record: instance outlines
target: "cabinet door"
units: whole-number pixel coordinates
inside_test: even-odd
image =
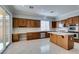
[[[50,37],[50,33],[46,32],[45,33],[45,37],[48,38]]]
[[[35,20],[35,27],[40,27],[40,20]]]
[[[16,27],[27,27],[27,23],[26,19],[17,18],[13,18],[13,26]]]
[[[78,24],[79,22],[79,17],[78,16],[74,16],[76,17],[73,17],[73,24]]]
[[[24,26],[23,21],[22,19],[17,20],[19,21],[19,27],[20,27]]]
[[[72,49],[74,46],[74,41],[73,36],[68,36],[68,49]]]
[[[34,39],[40,39],[40,33],[39,32],[35,32],[31,34],[34,34],[32,35]]]
[[[13,18],[13,27],[18,27],[19,25],[19,20],[15,18]]]
[[[19,19],[19,27],[27,27],[27,20],[25,19]]]
[[[28,28],[31,27],[31,20],[27,19],[26,22],[27,20],[27,24],[26,24]]]
[[[57,23],[58,22],[54,21],[52,23],[52,28],[57,28]]]
[[[57,42],[57,36],[55,34],[51,34],[50,37],[50,41],[56,44]]]
[[[60,46],[62,46],[62,36],[59,35],[57,40],[57,44]]]
[[[40,27],[40,21],[38,20],[30,20],[30,26],[32,27],[36,27],[34,28]]]
[[[72,17],[68,19],[69,21],[68,20],[70,26],[71,25],[73,24],[73,18]]]
[[[64,27],[68,26],[67,19],[66,19],[62,21],[64,23]]]
[[[19,41],[19,34],[12,34],[12,42],[15,42]]]
[[[40,39],[40,33],[38,32],[31,32],[26,34],[27,38],[27,40],[38,39]]]

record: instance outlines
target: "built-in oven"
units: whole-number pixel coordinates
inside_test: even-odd
[[[79,35],[78,31],[79,25],[77,24],[75,25],[70,25],[68,31],[69,32],[74,33],[74,39],[79,39]]]
[[[69,27],[68,31],[72,31],[77,32],[78,30],[78,26],[69,26]]]
[[[74,33],[74,39],[79,39],[79,33]]]
[[[75,39],[79,39],[79,32],[71,31],[67,31],[70,33],[74,33],[73,38]]]

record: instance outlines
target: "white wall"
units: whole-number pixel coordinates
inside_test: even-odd
[[[70,12],[62,15],[63,16],[58,17],[58,20],[63,20],[67,18],[69,18],[75,16],[79,16],[79,10],[75,10],[77,11]]]

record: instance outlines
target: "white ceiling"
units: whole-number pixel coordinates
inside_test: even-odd
[[[14,5],[12,6],[13,14],[14,15],[21,15],[19,14],[24,15],[35,15],[33,16],[38,15],[42,16],[40,15],[44,16],[53,17],[58,17],[68,13],[75,12],[73,11],[79,10],[79,6],[77,5],[33,5],[34,8],[32,9],[29,8],[30,5]],[[50,13],[50,11],[55,11],[52,13]]]

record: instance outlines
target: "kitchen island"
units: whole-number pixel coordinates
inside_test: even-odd
[[[50,41],[55,44],[63,48],[68,50],[73,49],[74,45],[74,41],[73,37],[74,33],[69,33],[57,32],[49,32],[50,34]]]

